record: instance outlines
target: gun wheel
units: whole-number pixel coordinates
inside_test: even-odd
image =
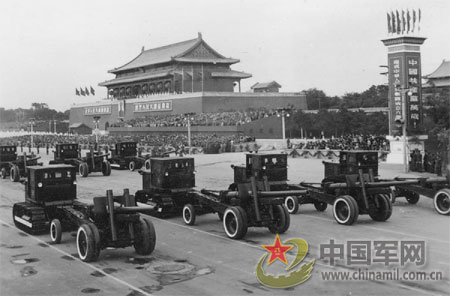
[[[96,242],[96,237],[95,232],[91,229],[92,226],[97,227],[94,225],[90,225],[86,223],[80,226],[77,233],[76,241],[78,254],[80,259],[84,262],[89,262],[94,261],[98,258],[99,254],[99,249],[98,242]]]
[[[442,215],[449,215],[450,213],[450,189],[445,188],[438,191],[435,195],[433,200],[434,202],[434,206],[437,212]]]
[[[103,160],[102,167],[102,174],[105,176],[110,176],[111,174],[111,166],[109,161],[105,160],[104,162]]]
[[[275,205],[274,207],[273,205],[274,222],[268,226],[269,231],[275,234],[277,234],[275,233],[281,234],[287,231],[290,225],[290,216],[288,211],[285,206],[279,205]]]
[[[62,236],[62,227],[61,223],[59,219],[54,219],[51,221],[50,228],[50,234],[51,240],[54,244],[58,244],[61,242]]]
[[[183,207],[182,214],[184,222],[188,225],[193,225],[195,224],[196,216],[195,209],[193,205],[191,204],[187,204]]]
[[[81,177],[87,177],[88,175],[89,168],[88,167],[87,163],[83,163],[85,162],[79,164],[79,173]]]
[[[146,171],[150,170],[151,166],[151,164],[150,159],[147,159],[144,164],[145,170],[148,170]]]
[[[298,200],[296,196],[287,196],[284,203],[285,207],[286,207],[289,214],[295,214],[297,213],[299,208],[299,204]]]
[[[135,228],[136,239],[134,243],[134,247],[137,254],[142,255],[149,255],[154,251],[156,243],[156,235],[154,227],[152,221],[149,219],[141,216],[138,223],[135,224]]]
[[[326,210],[328,205],[324,202],[320,202],[316,201],[315,203],[314,201],[314,206],[317,211],[322,212]]]
[[[134,171],[136,169],[136,165],[135,161],[130,161],[129,164],[129,169],[130,171]]]
[[[369,209],[369,215],[374,221],[378,221],[382,222],[388,220],[392,213],[392,205],[390,200],[388,196],[383,194],[378,194],[374,196],[374,199],[373,204]]]
[[[224,229],[228,237],[232,239],[239,239],[245,236],[247,232],[248,228],[247,221],[247,216],[244,210],[241,207],[238,206],[234,207],[230,207],[225,210],[223,219],[223,223]]]
[[[359,209],[355,199],[351,196],[348,195],[338,196],[333,205],[333,214],[335,219],[339,224],[346,225],[351,225],[357,220],[359,213]]]
[[[12,182],[16,182],[20,181],[20,174],[19,167],[17,165],[13,165],[11,168],[10,173],[10,178]]]

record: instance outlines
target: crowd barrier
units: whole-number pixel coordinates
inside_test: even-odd
[[[338,150],[320,150],[298,149],[291,149],[287,151],[287,152],[289,156],[295,158],[299,157],[306,158],[327,159],[332,159],[330,160],[338,159],[340,151]],[[387,151],[378,151],[378,157],[379,161],[386,161],[387,155],[390,153]]]

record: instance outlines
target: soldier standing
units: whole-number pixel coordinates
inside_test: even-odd
[[[49,152],[49,143],[46,143],[46,153],[48,156]]]
[[[39,151],[40,145],[40,143],[37,143],[36,146],[37,150],[37,154],[40,154],[40,149]]]
[[[440,176],[442,175],[442,161],[440,153],[438,152],[436,155],[435,163],[435,167],[434,170],[437,175]]]
[[[428,151],[425,151],[425,154],[423,158],[423,170],[426,172],[428,172],[429,167],[428,164],[429,159],[429,155]]]

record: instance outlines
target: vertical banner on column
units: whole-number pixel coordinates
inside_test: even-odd
[[[407,56],[407,60],[406,65],[407,69],[409,94],[408,95],[408,104],[407,108],[408,114],[408,125],[407,127],[409,132],[419,132],[422,121],[422,111],[421,88],[421,84],[420,57],[416,56]]]
[[[395,125],[395,120],[405,120],[403,113],[402,108],[402,94],[401,87],[403,80],[403,71],[400,70],[403,68],[402,61],[401,57],[389,58],[389,81],[390,99],[391,125],[391,134],[396,134],[401,132],[401,129]]]

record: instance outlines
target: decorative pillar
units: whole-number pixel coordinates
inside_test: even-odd
[[[421,10],[416,11],[403,10],[387,13],[388,27],[389,38],[382,40],[383,44],[388,48],[388,73],[389,95],[389,134],[387,137],[390,142],[390,153],[387,158],[387,163],[403,163],[407,168],[409,152],[418,147],[424,153],[424,141],[428,137],[421,134],[422,130],[423,116],[422,104],[421,67],[420,45],[422,45],[427,38],[418,36],[420,28]]]

